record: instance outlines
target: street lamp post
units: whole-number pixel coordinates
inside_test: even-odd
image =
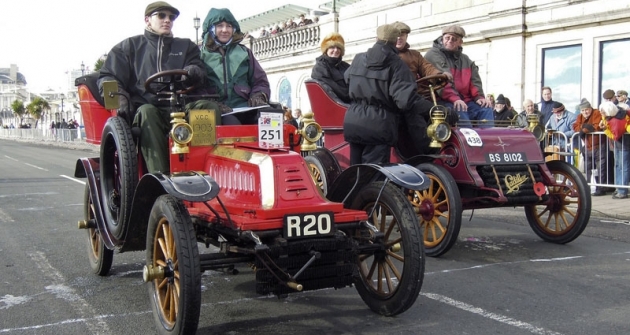
[[[62,93],[61,96],[61,114],[62,118],[65,118],[64,113],[64,104],[65,94]]]
[[[193,17],[194,23],[194,27],[196,31],[196,42],[197,46],[199,46],[198,31],[198,30],[200,27],[200,18],[196,15],[194,19]]]
[[[81,67],[82,77],[84,74],[85,66],[82,60]]]

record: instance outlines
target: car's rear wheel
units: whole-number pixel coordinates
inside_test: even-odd
[[[98,229],[96,228],[87,228],[87,238],[88,257],[90,265],[94,273],[100,276],[104,276],[107,275],[112,266],[113,258],[113,250],[108,249],[105,245]],[[86,222],[93,221],[95,220],[94,205],[91,198],[89,184],[86,184],[84,198],[84,218]]]
[[[149,286],[148,290],[156,326],[160,334],[190,334],[195,333],[198,325],[201,303],[201,276],[199,254],[193,226],[190,216],[181,201],[170,195],[162,195],[156,201],[151,211],[148,225],[146,252],[147,262],[143,275]]]
[[[359,294],[364,301],[374,312],[387,316],[392,316],[404,312],[413,305],[417,298],[423,282],[425,261],[422,243],[422,237],[417,218],[410,204],[406,199],[402,191],[391,184],[385,184],[381,182],[376,182],[366,185],[354,199],[351,208],[366,211],[369,216],[368,221],[383,235],[374,239],[366,238],[374,233],[365,228],[357,230],[355,237],[358,241],[361,249],[372,251],[359,254],[357,259],[359,272],[355,285]]]
[[[590,219],[591,199],[589,186],[581,172],[573,166],[563,161],[548,161],[547,166],[558,186],[553,185],[547,186],[549,201],[543,205],[531,205],[525,206],[525,213],[530,226],[539,237],[548,242],[563,244],[570,242],[579,237],[586,227]]]
[[[113,237],[117,239],[122,239],[126,231],[126,227],[130,213],[135,188],[138,181],[137,160],[137,154],[130,128],[122,117],[112,117],[107,120],[104,127],[101,144],[100,158],[101,196],[107,228]]]
[[[417,213],[421,228],[424,241],[425,255],[433,257],[437,257],[447,252],[454,245],[457,240],[461,225],[462,211],[462,205],[459,191],[456,183],[453,178],[443,167],[432,164],[425,163],[417,166],[419,170],[425,173],[430,180],[430,185],[427,189],[420,191],[408,190],[408,198]]]

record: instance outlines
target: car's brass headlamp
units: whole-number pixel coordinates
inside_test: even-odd
[[[428,136],[432,138],[432,140],[429,146],[433,148],[440,148],[442,143],[446,141],[450,138],[451,134],[451,127],[446,121],[446,114],[448,111],[444,106],[436,105],[432,107],[430,112],[431,118],[431,124],[428,126],[427,131]]]
[[[318,148],[316,143],[322,136],[323,132],[321,127],[313,118],[313,112],[307,112],[303,114],[302,125],[298,131],[304,140],[301,145],[300,151],[312,151]]]
[[[173,125],[171,130],[170,135],[173,140],[174,144],[171,150],[171,154],[178,154],[189,153],[188,143],[190,143],[193,137],[193,131],[191,126],[184,119],[186,113],[180,112],[176,113],[171,113],[172,123]]]
[[[534,135],[538,142],[541,142],[544,138],[545,133],[544,130],[543,126],[539,124],[539,120],[538,115],[534,114],[531,114],[527,116],[528,126],[528,130]]]

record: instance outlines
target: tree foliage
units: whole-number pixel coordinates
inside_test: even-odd
[[[37,124],[41,117],[44,111],[46,111],[50,110],[50,104],[44,99],[40,97],[36,97],[26,108],[31,115],[36,121],[35,123],[35,127],[37,127]]]
[[[104,59],[101,57],[95,62],[94,67],[94,71],[99,71],[102,67],[104,64]]]
[[[21,125],[25,114],[27,112],[23,102],[20,100],[14,100],[11,104],[11,110],[12,108],[14,114],[18,116],[20,120]]]

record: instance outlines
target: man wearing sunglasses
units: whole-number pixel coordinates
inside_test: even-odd
[[[158,172],[169,174],[168,136],[171,126],[170,112],[168,102],[158,102],[156,95],[146,92],[144,85],[149,77],[161,71],[183,69],[189,71],[183,84],[187,87],[204,84],[205,78],[199,49],[191,39],[174,37],[172,31],[174,22],[180,13],[176,8],[163,1],[148,4],[144,13],[145,29],[143,34],[127,38],[112,48],[107,57],[100,72],[98,83],[102,94],[102,82],[115,79],[118,83],[119,91],[128,94],[130,101],[120,94],[120,106],[119,113],[135,113],[132,126],[140,128],[140,147],[148,172]],[[216,103],[205,100],[199,100],[186,105],[186,110],[195,109],[217,109]]]

